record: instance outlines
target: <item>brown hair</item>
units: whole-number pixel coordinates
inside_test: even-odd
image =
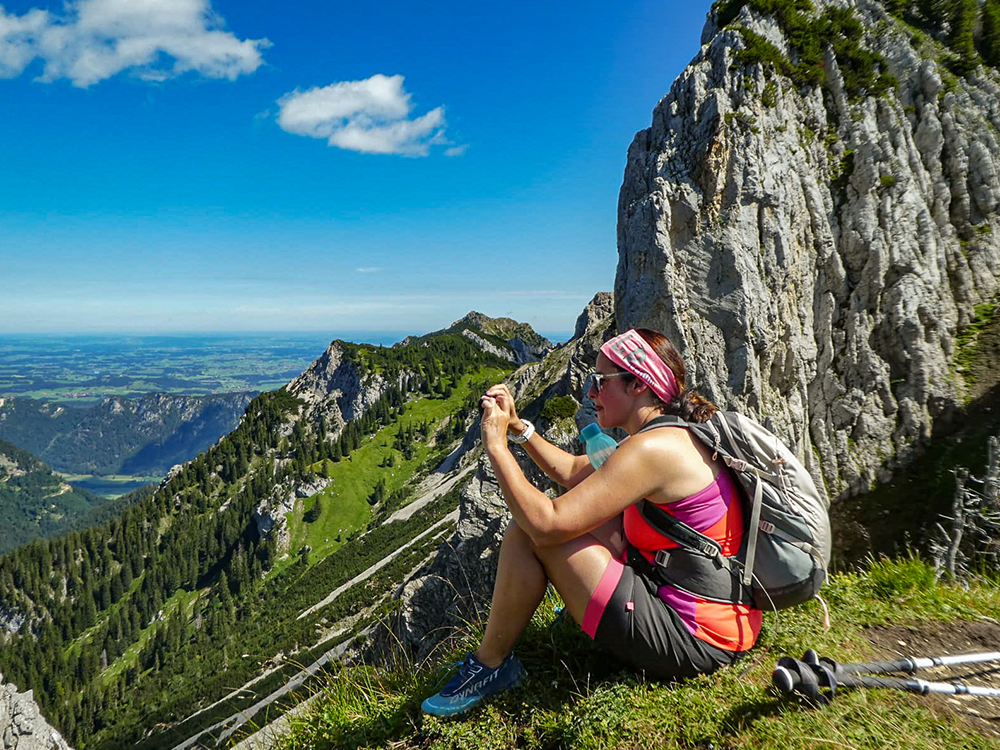
[[[667,404],[656,398],[662,404],[666,413],[675,415],[688,422],[707,422],[719,410],[717,406],[697,392],[686,386],[686,369],[683,359],[670,341],[662,334],[651,329],[637,328],[636,331],[674,373],[679,389],[678,395]]]

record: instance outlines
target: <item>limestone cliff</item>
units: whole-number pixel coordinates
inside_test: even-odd
[[[790,441],[833,498],[862,492],[912,457],[929,435],[934,422],[962,403],[964,383],[956,361],[956,339],[980,305],[996,296],[1000,266],[1000,135],[1000,74],[984,68],[958,79],[933,60],[935,42],[910,30],[871,0],[816,2],[812,18],[831,8],[849,8],[862,27],[861,49],[881,56],[874,72],[890,85],[859,90],[853,78],[858,60],[836,51],[835,38],[823,39],[822,86],[791,80],[801,55],[777,21],[752,9],[757,3],[724,3],[736,17],[709,16],[700,51],[655,109],[651,127],[638,133],[631,145],[619,200],[616,311],[619,330],[638,325],[662,329],[676,342],[689,365],[691,380],[718,403],[766,416]]]
[[[19,694],[15,686],[4,683],[0,674],[0,746],[5,750],[72,750],[58,732],[49,725],[41,715],[31,690]]]
[[[355,360],[346,355],[347,344],[336,339],[329,346],[322,356],[301,374],[288,384],[287,391],[306,403],[302,416],[314,422],[325,419],[331,433],[336,434],[347,422],[360,416],[384,394],[390,384],[378,371],[363,372]]]

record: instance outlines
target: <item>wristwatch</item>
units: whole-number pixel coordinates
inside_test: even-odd
[[[516,435],[508,430],[508,440],[517,444],[522,444],[528,441],[535,431],[535,426],[529,421],[521,418],[521,422],[526,426],[520,435]]]

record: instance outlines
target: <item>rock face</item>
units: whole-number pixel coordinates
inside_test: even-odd
[[[325,477],[315,476],[305,481],[300,480],[284,485],[275,487],[271,495],[263,500],[254,508],[253,517],[258,534],[262,537],[272,534],[276,536],[276,550],[281,553],[289,551],[290,533],[288,529],[287,514],[293,512],[296,500],[307,498],[319,493],[328,487],[333,482]]]
[[[34,700],[32,691],[18,693],[15,686],[4,683],[0,674],[0,740],[3,750],[72,750],[59,733],[44,720]]]
[[[833,51],[825,53],[826,84],[799,89],[769,66],[741,63],[736,56],[747,45],[739,25],[787,51],[790,45],[775,21],[743,7],[736,21],[721,30],[710,16],[700,51],[655,110],[651,128],[638,133],[630,147],[619,203],[615,310],[619,331],[639,325],[662,330],[676,343],[689,366],[689,380],[719,404],[766,416],[795,449],[832,498],[859,493],[913,457],[937,420],[958,405],[964,390],[955,364],[956,338],[978,305],[996,296],[1000,271],[1000,136],[1000,74],[983,70],[945,85],[937,63],[920,58],[905,30],[874,1],[849,2],[866,29],[864,44],[885,57],[899,87],[883,97],[850,98]]]
[[[341,341],[333,341],[321,357],[287,386],[287,392],[307,402],[302,416],[317,424],[321,417],[325,419],[330,433],[335,436],[347,422],[360,416],[383,396],[390,384],[382,375],[376,372],[361,373],[355,363],[345,356],[345,350]]]
[[[452,629],[481,615],[487,608],[495,577],[496,555],[510,516],[488,462],[482,458],[474,477],[462,487],[459,520],[455,532],[441,547],[430,565],[405,584],[400,593],[403,603],[396,631],[400,642],[416,653],[418,659],[425,659],[443,639],[453,633]]]
[[[519,357],[512,349],[502,348],[494,344],[471,330],[467,329],[462,331],[461,335],[468,339],[486,352],[515,364],[523,364],[526,362],[519,362]],[[535,361],[535,358],[529,358],[524,361]]]

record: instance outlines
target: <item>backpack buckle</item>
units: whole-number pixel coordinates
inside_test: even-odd
[[[662,567],[666,567],[669,560],[670,555],[667,549],[661,549],[656,551],[654,558],[655,565]]]
[[[704,542],[700,550],[707,556],[711,558],[721,557],[721,547],[714,543],[708,542]]]
[[[741,472],[746,472],[750,465],[747,461],[735,458],[729,458],[724,461],[731,469]]]
[[[771,534],[774,532],[776,527],[773,523],[763,520],[761,520],[758,527],[760,531],[763,531],[764,533]]]

